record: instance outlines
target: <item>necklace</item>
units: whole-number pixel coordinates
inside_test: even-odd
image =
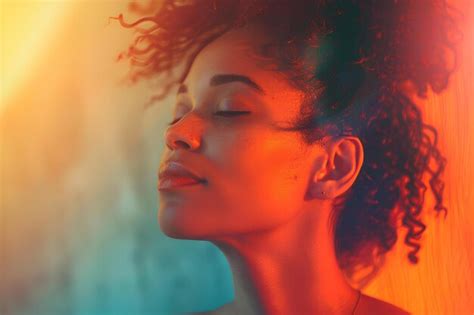
[[[352,311],[352,315],[354,315],[356,309],[358,305],[361,295],[361,291],[359,289],[358,292],[358,296],[357,301],[355,305],[353,310]]]

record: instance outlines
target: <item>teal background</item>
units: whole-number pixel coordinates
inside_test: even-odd
[[[158,164],[164,146],[163,139],[165,124],[171,118],[170,108],[172,103],[169,99],[144,111],[143,106],[156,89],[152,82],[143,82],[133,86],[122,82],[129,65],[115,62],[118,53],[127,48],[132,35],[108,18],[126,10],[127,1],[6,1],[2,4],[2,17],[6,21],[15,13],[21,20],[22,12],[31,11],[36,19],[25,19],[15,27],[3,22],[4,49],[10,49],[8,38],[36,32],[45,42],[41,49],[28,49],[27,37],[15,41],[19,53],[28,53],[27,74],[14,91],[3,91],[0,119],[1,133],[1,292],[0,315],[92,315],[177,314],[214,308],[231,300],[233,296],[231,273],[224,257],[210,242],[171,239],[161,233],[157,220],[159,197],[156,187]],[[48,11],[60,12],[48,34],[39,32],[38,21],[44,20],[41,14]],[[2,59],[4,65],[11,59]]]

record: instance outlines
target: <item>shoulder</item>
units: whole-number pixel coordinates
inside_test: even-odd
[[[356,310],[355,314],[375,314],[396,315],[408,315],[412,314],[403,309],[392,304],[366,295],[362,295],[360,300],[359,305]]]
[[[412,315],[407,311],[390,303],[362,294],[359,304],[356,310],[355,315],[381,314],[388,315]],[[190,313],[185,315],[233,315],[238,313],[232,311],[228,304],[227,304],[214,310],[201,312]]]

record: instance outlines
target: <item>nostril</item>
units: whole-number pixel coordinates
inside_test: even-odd
[[[183,147],[187,149],[190,149],[190,145],[184,141],[180,140],[176,140],[178,141],[175,141],[175,146],[178,147]]]

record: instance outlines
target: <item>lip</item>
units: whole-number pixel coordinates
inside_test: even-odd
[[[166,177],[161,179],[160,178],[158,185],[158,189],[159,191],[163,191],[170,190],[187,186],[200,185],[204,183],[202,181],[198,181],[192,178],[188,177]]]
[[[166,164],[159,173],[159,177],[158,190],[162,191],[187,186],[202,184],[207,181],[195,174],[187,168],[182,164],[175,161],[171,161]]]

